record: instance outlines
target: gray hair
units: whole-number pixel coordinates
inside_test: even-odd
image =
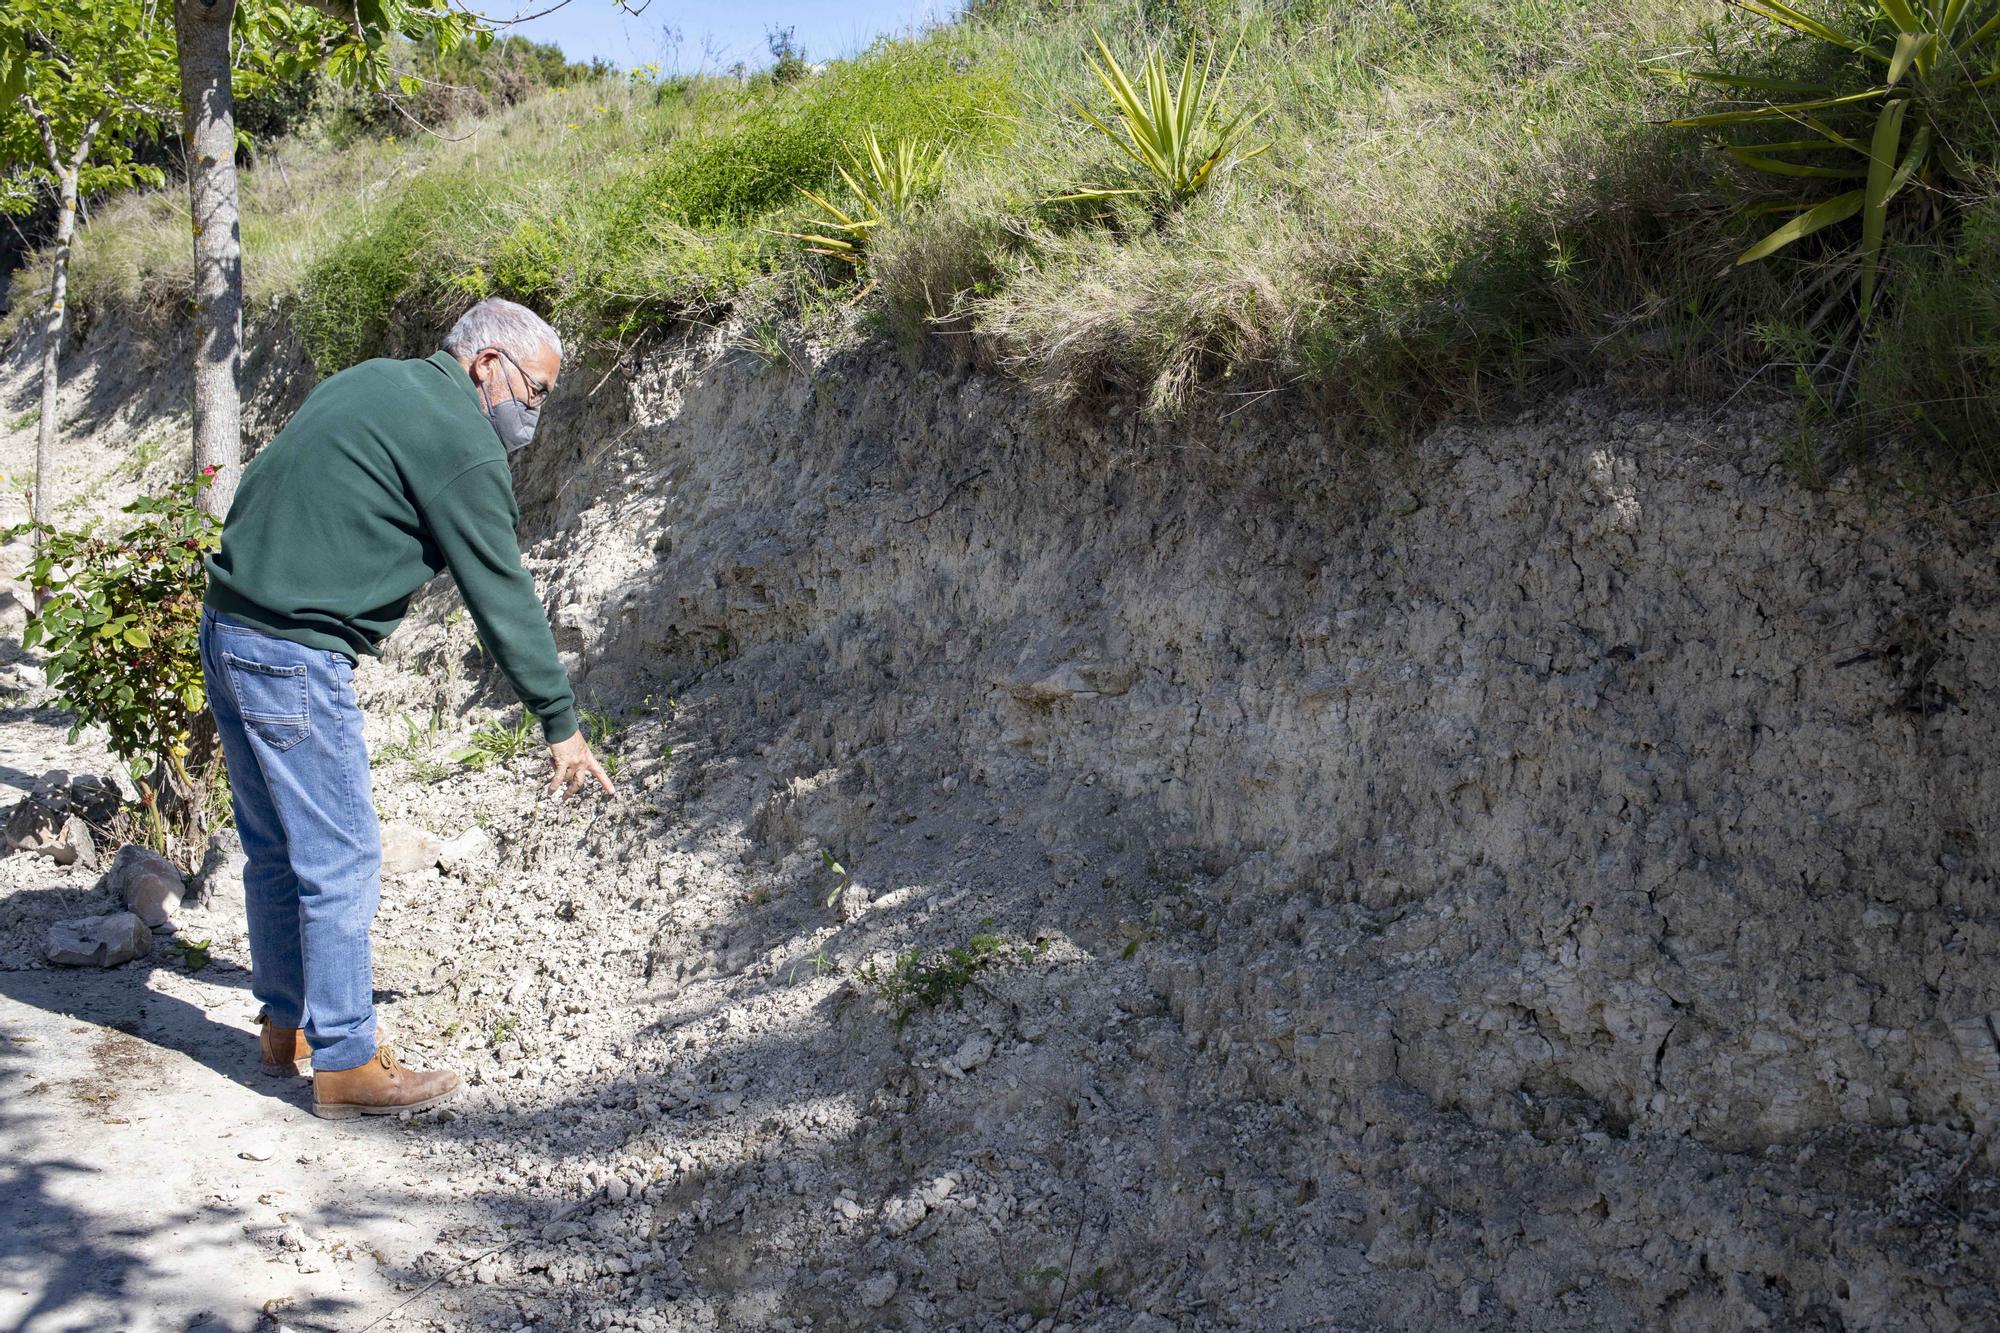
[[[462,315],[442,341],[444,350],[456,356],[469,359],[485,347],[496,347],[518,360],[532,356],[543,347],[550,347],[560,359],[563,346],[559,336],[551,326],[527,307],[501,298],[488,298],[477,303]]]

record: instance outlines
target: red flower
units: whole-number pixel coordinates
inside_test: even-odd
[[[206,476],[213,476],[220,469],[215,465],[210,465],[201,469],[201,475]]]

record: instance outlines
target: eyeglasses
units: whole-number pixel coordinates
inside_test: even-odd
[[[491,346],[481,350],[490,350],[502,357],[518,372],[530,391],[530,397],[527,401],[528,407],[538,407],[547,397],[554,387],[553,383],[545,384],[539,382],[525,370],[515,358],[503,349],[496,346]]]

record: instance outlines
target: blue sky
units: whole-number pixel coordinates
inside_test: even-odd
[[[623,11],[611,0],[571,0],[555,11],[499,30],[558,44],[571,59],[602,58],[624,68],[657,60],[672,73],[722,69],[738,59],[753,67],[769,64],[765,34],[772,28],[790,27],[810,59],[854,54],[882,33],[895,33],[948,16],[962,6],[954,0],[832,0],[780,3],[764,0],[649,0],[637,16]],[[548,9],[556,0],[475,0],[474,6],[496,21]],[[677,47],[663,30],[670,27],[680,33]]]

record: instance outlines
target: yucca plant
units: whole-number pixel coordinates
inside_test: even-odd
[[[1255,108],[1226,117],[1218,108],[1239,47],[1232,50],[1219,74],[1213,74],[1213,49],[1205,54],[1197,70],[1195,46],[1189,43],[1177,82],[1159,50],[1149,51],[1136,86],[1098,33],[1092,32],[1099,54],[1089,60],[1093,72],[1112,98],[1115,129],[1078,101],[1070,104],[1145,173],[1146,184],[1132,188],[1088,187],[1049,201],[1086,200],[1133,194],[1152,194],[1176,206],[1202,191],[1233,153],[1238,163],[1255,157],[1270,148],[1268,143],[1245,147],[1250,128],[1267,108]]]
[[[867,235],[871,230],[901,214],[934,191],[942,179],[949,161],[949,149],[899,138],[886,153],[873,129],[866,134],[862,152],[852,156],[846,164],[836,164],[836,171],[854,196],[850,208],[843,208],[822,195],[800,187],[801,192],[826,214],[825,230],[836,234],[784,232],[778,234],[806,242],[813,253],[832,257],[859,269],[864,263]]]
[[[1954,198],[1980,188],[1973,174],[1983,164],[1963,154],[1964,139],[1991,130],[1994,112],[1986,93],[2000,78],[2000,16],[1992,0],[1875,0],[1865,23],[1852,31],[1823,20],[1784,0],[1727,0],[1734,8],[1831,48],[1848,75],[1818,84],[1721,71],[1664,71],[1728,89],[1754,104],[1671,120],[1667,124],[1694,128],[1795,129],[1805,134],[1772,142],[1759,138],[1723,145],[1729,156],[1748,168],[1804,182],[1824,182],[1820,192],[1759,209],[1794,214],[1738,256],[1737,264],[1756,262],[1812,234],[1859,217],[1859,314],[1864,326],[1872,314],[1891,203],[1908,192],[1917,209],[1940,213]]]

